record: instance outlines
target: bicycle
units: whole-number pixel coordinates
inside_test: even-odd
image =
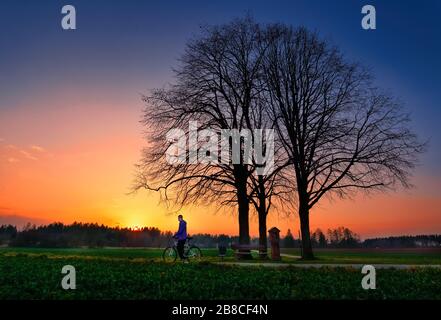
[[[201,259],[202,255],[200,248],[194,245],[191,245],[190,241],[194,238],[190,237],[187,237],[184,247],[184,255],[188,260],[193,261],[198,261]],[[164,249],[162,257],[163,257],[163,261],[168,262],[175,262],[178,256],[177,245],[177,240],[173,238],[173,243],[172,245],[170,240],[169,245]]]

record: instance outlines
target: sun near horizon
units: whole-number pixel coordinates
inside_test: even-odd
[[[252,7],[255,18],[260,21],[280,21],[293,25],[304,25],[313,30],[321,30],[324,37],[332,35],[335,42],[345,52],[372,67],[380,83],[406,102],[406,107],[413,115],[413,126],[422,139],[430,139],[430,149],[423,157],[411,181],[416,188],[369,195],[359,194],[349,200],[329,199],[313,209],[311,215],[311,230],[345,226],[364,237],[399,235],[432,234],[441,232],[441,137],[439,128],[441,92],[439,88],[440,52],[438,37],[439,26],[408,30],[405,41],[398,36],[409,12],[394,10],[392,5],[384,4],[382,26],[373,36],[359,28],[359,9],[357,4],[320,4],[320,10],[304,1],[295,4],[283,2],[269,10],[248,3],[234,4],[236,10],[234,14],[225,7],[210,3],[203,8],[185,3],[177,3],[170,9],[156,3],[153,11],[148,3],[123,6],[116,5],[98,6],[92,3],[82,3],[78,30],[67,32],[46,22],[60,20],[59,8],[50,3],[10,4],[7,12],[1,12],[0,22],[9,30],[7,36],[2,35],[2,49],[0,53],[0,177],[0,224],[12,223],[95,222],[111,226],[136,227],[146,226],[169,230],[177,229],[176,212],[159,203],[158,195],[146,192],[128,195],[133,178],[134,165],[140,158],[140,151],[145,145],[142,127],[139,122],[143,105],[141,95],[172,81],[172,69],[190,36],[199,31],[199,25],[208,22],[216,24],[228,21]],[[228,208],[218,213],[213,207],[189,206],[180,211],[188,222],[189,232],[238,235],[238,227],[234,212]],[[289,228],[297,237],[299,222],[296,213],[275,209],[270,214],[267,227],[276,226],[285,234]],[[428,21],[426,9],[412,10],[412,21]],[[251,236],[257,236],[257,218],[251,213]],[[167,25],[157,12],[167,13]],[[422,53],[414,48],[429,48]]]

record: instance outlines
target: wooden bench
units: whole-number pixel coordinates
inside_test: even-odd
[[[267,257],[267,248],[263,245],[256,245],[258,246],[249,245],[231,244],[231,249],[234,250],[235,256],[237,258],[241,258],[246,255],[249,255],[251,250],[258,250],[259,254],[259,256]]]

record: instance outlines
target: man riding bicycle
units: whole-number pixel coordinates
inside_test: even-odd
[[[179,228],[178,230],[173,237],[178,240],[177,243],[177,248],[178,254],[181,260],[187,260],[187,257],[184,256],[184,248],[187,238],[187,234],[186,221],[184,220],[182,215],[179,215],[178,218],[179,224]]]
[[[187,235],[187,223],[183,220],[183,216],[179,214],[178,218],[179,222],[179,228],[177,232],[173,235],[174,243],[169,243],[167,247],[164,250],[162,255],[164,262],[175,262],[179,255],[181,261],[185,263],[189,263],[191,261],[199,261],[202,256],[202,253],[199,247],[189,243],[192,238]]]

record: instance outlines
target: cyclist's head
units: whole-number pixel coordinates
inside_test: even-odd
[[[178,220],[181,221],[183,220],[183,216],[181,215],[182,214],[178,215]]]

